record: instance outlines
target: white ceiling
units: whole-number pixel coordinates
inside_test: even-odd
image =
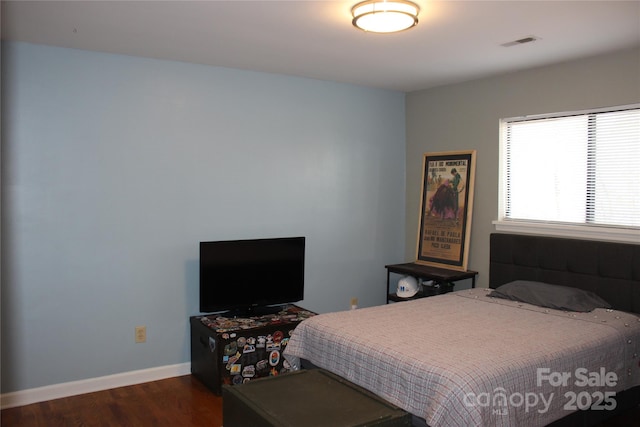
[[[284,74],[398,90],[407,92],[590,56],[640,45],[640,1],[458,1],[414,0],[421,8],[418,26],[405,32],[384,35],[361,32],[351,25],[350,8],[358,1],[275,1],[271,0],[199,1],[60,1],[2,0],[2,38],[51,45],[113,53],[174,60]],[[540,37],[536,42],[508,47],[500,45],[529,36]]]

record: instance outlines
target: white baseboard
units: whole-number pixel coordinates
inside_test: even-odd
[[[185,363],[127,372],[106,376],[57,384],[8,393],[0,395],[0,410],[60,398],[99,391],[180,376],[191,374],[191,363]]]

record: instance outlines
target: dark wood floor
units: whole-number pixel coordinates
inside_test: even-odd
[[[196,379],[189,375],[125,387],[119,388],[1,410],[1,427],[60,427],[64,426],[87,427],[111,427],[115,426],[140,427],[154,426],[209,427],[222,427],[222,399],[212,393]],[[640,426],[640,407],[599,426],[603,427],[619,427]]]
[[[217,427],[222,426],[222,399],[211,392],[196,379],[188,375],[157,381],[49,401],[13,408],[1,410],[1,427],[60,427],[64,426],[91,427],[111,427],[116,426],[145,427],[150,426]]]

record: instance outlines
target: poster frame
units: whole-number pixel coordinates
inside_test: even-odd
[[[425,153],[423,157],[422,180],[419,221],[416,256],[416,263],[431,266],[464,271],[467,270],[473,207],[476,159],[476,150]]]

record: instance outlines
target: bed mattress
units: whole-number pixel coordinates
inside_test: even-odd
[[[487,296],[491,289],[471,289],[417,300],[356,310],[323,314],[303,321],[295,330],[286,348],[285,357],[296,368],[302,358],[373,392],[388,401],[424,420],[430,426],[508,426],[515,425],[542,426],[598,402],[602,410],[614,409],[616,393],[640,384],[640,319],[638,315],[614,310],[599,309],[586,313],[560,311]]]

